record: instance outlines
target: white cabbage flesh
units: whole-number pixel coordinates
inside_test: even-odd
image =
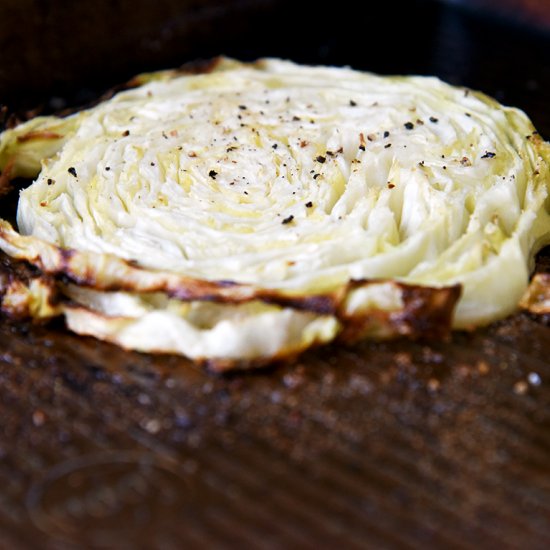
[[[431,287],[463,286],[453,323],[455,329],[488,323],[512,312],[527,287],[533,254],[550,239],[550,220],[546,206],[549,185],[548,146],[537,137],[527,115],[484,96],[425,77],[381,77],[344,68],[308,67],[271,59],[248,65],[225,59],[213,73],[193,75],[160,74],[149,82],[66,119],[66,132],[59,130],[60,120],[52,117],[51,123],[61,135],[55,155],[48,151],[35,182],[21,193],[17,221],[22,234],[61,247],[129,260],[160,277],[165,273],[211,281],[231,281],[295,295],[331,292],[353,280],[385,279]],[[275,354],[287,346],[299,348],[334,338],[339,329],[335,318],[264,305],[180,304],[187,313],[158,307],[123,317],[133,320],[130,328],[117,317],[114,297],[109,293],[107,304],[67,311],[69,322],[79,332],[94,332],[105,339],[116,332],[119,343],[131,348],[172,350],[190,356],[249,357]],[[199,337],[187,316],[191,306],[218,320]],[[24,125],[0,138],[0,157],[27,130]],[[371,294],[355,292],[352,309],[365,309],[360,302],[376,303]],[[378,307],[385,309],[389,297],[380,295]],[[90,329],[93,312],[102,328]]]
[[[162,294],[134,295],[122,292],[105,293],[72,285],[67,290],[67,295],[80,306],[66,308],[66,316],[68,327],[80,334],[88,334],[108,340],[130,349],[182,354],[193,359],[213,358],[243,361],[294,354],[316,344],[326,343],[334,338],[338,331],[338,322],[333,316],[321,316],[311,313],[254,302],[237,305],[216,304],[205,302],[184,302],[168,299]]]

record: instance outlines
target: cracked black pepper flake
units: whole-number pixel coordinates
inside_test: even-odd
[[[390,133],[389,131],[384,131],[383,136],[385,138],[389,137]]]
[[[311,208],[313,205],[312,201],[308,201],[305,205],[307,208]]]
[[[47,180],[47,184],[49,185],[53,185],[54,181],[52,178],[48,178]]]
[[[274,149],[277,149],[278,147],[278,143],[277,145],[276,143],[272,145],[273,150]]]
[[[386,149],[391,147],[392,144],[390,143],[387,144],[383,147],[386,148]]]
[[[110,169],[110,166],[106,166],[105,169],[106,171],[110,171],[111,167]]]
[[[296,116],[293,116],[292,120],[295,121],[301,121],[300,117],[299,117],[295,115]]]
[[[318,173],[314,174],[313,179],[315,180],[319,177],[321,176],[319,175],[321,174]]]
[[[409,130],[413,130],[414,129],[414,125],[413,123],[409,121],[404,124],[405,129]]]
[[[387,186],[390,190],[391,189],[395,188],[395,184],[394,184],[391,182],[387,182]]]
[[[356,107],[357,105],[357,103],[353,100],[350,99],[349,104],[352,107]]]
[[[430,116],[429,118],[430,122],[435,123],[436,123],[440,120],[439,119],[433,116]]]
[[[126,137],[130,135],[130,131],[129,130],[125,130],[122,134],[123,137]]]
[[[488,151],[486,151],[484,155],[481,156],[482,159],[490,158],[494,158],[496,155],[496,153]]]
[[[284,225],[291,223],[293,221],[294,217],[293,215],[289,215],[289,216],[284,219],[283,219],[281,223]]]
[[[210,178],[214,179],[215,180],[218,173],[214,170],[210,170],[208,174]]]
[[[69,167],[68,170],[68,174],[69,172],[72,176],[77,177],[77,173],[75,168],[73,167]]]
[[[241,110],[246,110],[247,108],[248,107],[244,105],[240,105],[237,107]]]
[[[322,164],[323,163],[325,163],[326,159],[324,156],[320,155],[316,157],[316,161]]]

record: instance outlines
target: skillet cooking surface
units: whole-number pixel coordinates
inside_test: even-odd
[[[67,333],[58,323],[45,327],[17,326],[0,321],[0,546],[4,548],[175,548],[252,546],[262,548],[380,547],[505,548],[547,548],[550,543],[550,330],[543,319],[521,314],[471,334],[456,333],[450,342],[372,344],[308,352],[295,363],[255,373],[214,376],[177,357],[142,355]],[[246,59],[264,55],[291,57],[297,61],[347,64],[372,71],[435,74],[457,84],[479,88],[506,103],[524,108],[546,140],[550,135],[550,111],[547,100],[550,84],[549,37],[463,13],[453,8],[423,2],[395,3],[359,17],[345,1],[340,14],[305,12],[290,17],[286,4],[268,16],[271,27],[255,25],[246,36],[204,46],[205,54],[225,53]],[[549,270],[550,254],[540,254],[537,270]],[[87,95],[66,89],[69,102]],[[400,23],[391,15],[403,9]]]

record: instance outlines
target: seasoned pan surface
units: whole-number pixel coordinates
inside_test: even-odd
[[[390,547],[426,543],[444,547],[467,547],[482,543],[502,547],[544,547],[548,542],[549,369],[547,355],[548,328],[522,314],[482,332],[456,335],[451,342],[435,346],[413,344],[371,345],[306,354],[298,363],[258,374],[215,378],[176,358],[142,356],[67,334],[62,328],[15,328],[4,322],[0,329],[1,340],[9,342],[1,355],[2,458],[0,469],[3,485],[0,509],[3,532],[23,547],[33,547],[46,533],[51,544],[87,542],[95,546],[123,541],[126,547],[179,547],[185,543],[246,543],[276,547],[381,544]]]
[[[294,363],[251,374],[214,376],[177,357],[133,354],[96,340],[74,336],[57,324],[41,327],[0,322],[0,548],[198,548],[203,547],[320,548],[324,547],[547,548],[550,543],[550,330],[545,319],[521,314],[474,333],[455,333],[449,342],[372,344],[310,351]],[[392,10],[382,7],[369,14],[334,15],[330,24],[319,14],[306,10],[290,18],[285,3],[270,16],[275,27],[285,24],[289,40],[276,42],[274,31],[251,29],[248,38],[225,38],[217,52],[242,57],[277,55],[307,62],[347,63],[374,71],[437,74],[454,83],[480,88],[507,103],[525,108],[546,140],[550,135],[548,37],[485,19],[481,21],[454,9],[427,2],[397,3],[405,18],[384,28]],[[537,270],[549,271],[550,252],[540,254]],[[390,39],[403,49],[401,55],[389,52]],[[2,210],[13,209],[13,196],[2,200]],[[309,21],[308,33],[294,34]]]

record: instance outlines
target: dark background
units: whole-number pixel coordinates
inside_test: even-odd
[[[142,355],[67,333],[59,323],[45,327],[18,325],[0,319],[0,548],[20,550],[234,548],[453,548],[545,549],[550,547],[550,332],[547,319],[520,314],[472,333],[455,333],[449,342],[397,342],[311,350],[294,363],[258,372],[216,377],[181,358]],[[550,34],[545,2],[534,0],[389,1],[360,3],[343,0],[328,4],[269,0],[245,1],[99,0],[92,2],[5,0],[0,3],[0,101],[16,112],[42,105],[45,112],[85,103],[139,71],[159,69],[222,53],[247,60],[269,55],[311,63],[344,64],[381,73],[435,74],[455,84],[473,87],[526,110],[546,139],[550,136]],[[550,256],[542,252],[537,270],[549,271]]]
[[[550,135],[547,84],[550,78],[550,3],[546,0],[425,0],[369,2],[339,0],[322,7],[320,3],[283,0],[109,0],[69,2],[62,0],[4,0],[0,5],[0,101],[13,109],[33,107],[50,99],[49,109],[56,109],[63,105],[85,103],[109,87],[122,83],[138,72],[178,66],[186,61],[224,54],[246,60],[267,56],[289,58],[299,62],[345,65],[386,74],[395,73],[436,75],[452,83],[478,88],[506,103],[516,105],[537,116],[541,132]]]

